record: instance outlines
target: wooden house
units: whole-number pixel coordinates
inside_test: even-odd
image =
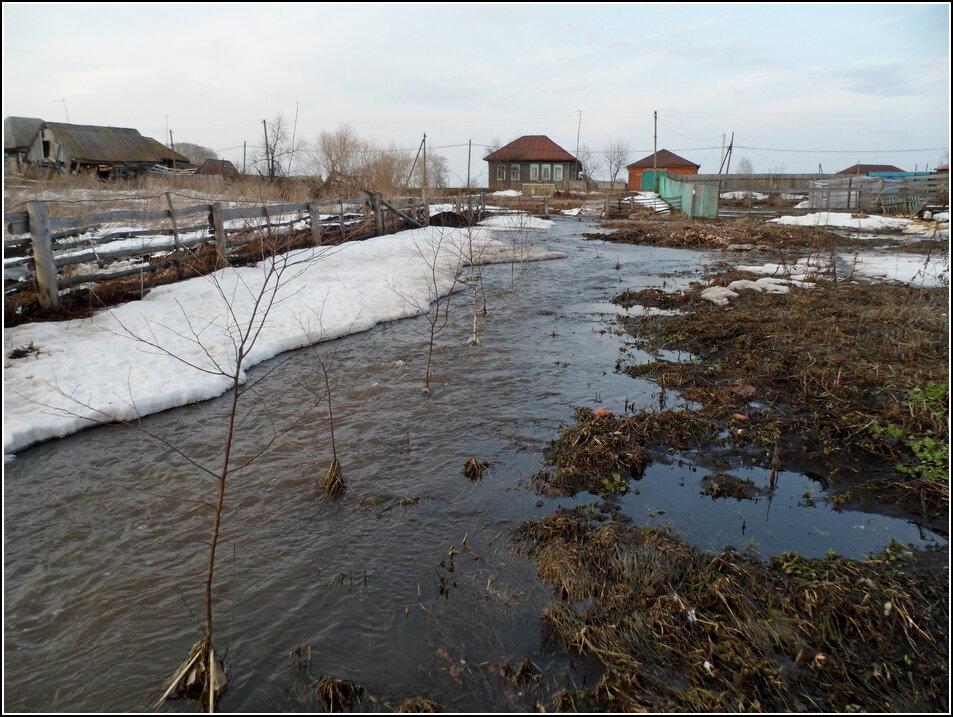
[[[545,135],[526,135],[483,157],[488,164],[488,187],[490,191],[517,190],[527,194],[551,194],[555,191],[568,191],[579,172],[579,161]]]

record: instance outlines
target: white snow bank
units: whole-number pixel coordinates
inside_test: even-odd
[[[835,261],[840,277],[861,280],[890,281],[925,287],[949,285],[950,261],[948,252],[940,252],[930,255],[869,252],[851,254],[842,252],[837,254]],[[812,256],[799,263],[787,265],[774,264],[752,265],[738,265],[736,269],[756,274],[790,278],[793,285],[805,285],[800,283],[830,269],[830,262],[828,257]]]
[[[550,220],[542,219],[521,213],[493,216],[481,222],[479,226],[501,231],[541,230],[551,228],[554,223]]]
[[[948,253],[942,252],[933,255],[861,253],[844,258],[853,277],[879,281],[897,282],[920,287],[935,287],[948,285],[950,277],[950,258]]]
[[[575,208],[562,210],[562,215],[574,216],[578,216],[582,208],[580,206]]]
[[[872,230],[897,230],[902,229],[909,224],[911,220],[903,218],[876,216],[856,217],[849,213],[819,212],[800,216],[784,216],[770,221],[784,225],[843,227],[855,229]]]
[[[83,320],[27,324],[4,331],[4,452],[11,453],[45,439],[63,436],[104,421],[130,419],[220,395],[229,388],[228,378],[215,373],[234,366],[233,337],[255,317],[255,300],[261,295],[275,299],[258,339],[245,361],[244,370],[288,350],[368,329],[381,322],[413,316],[427,310],[434,298],[453,291],[461,265],[506,261],[525,261],[563,256],[497,241],[488,230],[471,231],[430,227],[330,247],[302,250],[256,266],[223,269],[215,274],[153,289],[144,299],[122,305]],[[6,358],[14,348],[31,346],[40,352],[17,359]],[[279,277],[268,273],[269,267],[283,267]],[[148,344],[160,346],[179,360]]]
[[[513,197],[521,196],[521,192],[517,190],[499,190],[491,193],[487,196]]]

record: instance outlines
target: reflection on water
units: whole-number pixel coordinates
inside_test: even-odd
[[[325,674],[362,683],[373,696],[394,703],[418,694],[454,711],[522,711],[567,683],[568,662],[541,646],[538,617],[550,599],[530,562],[513,553],[510,532],[520,520],[547,514],[567,500],[539,500],[519,480],[540,470],[542,448],[579,404],[612,410],[658,406],[654,385],[613,372],[623,343],[603,322],[603,306],[620,290],[677,284],[696,277],[707,257],[683,250],[603,244],[578,238],[586,223],[563,219],[532,242],[569,253],[567,260],[486,268],[487,315],[481,319],[481,346],[468,347],[469,317],[462,294],[456,319],[437,340],[432,393],[421,393],[428,324],[422,319],[406,320],[276,359],[250,372],[257,383],[235,450],[250,457],[267,438],[321,395],[323,361],[333,377],[337,449],[348,491],[340,500],[323,498],[315,483],[331,461],[329,426],[323,410],[280,438],[264,458],[231,479],[216,585],[217,648],[227,651],[233,682],[220,707],[228,712],[317,709],[308,681]],[[144,709],[150,694],[181,661],[198,635],[212,480],[162,445],[131,429],[110,425],[25,450],[5,469],[5,706],[14,711],[96,711]],[[783,474],[771,502],[715,501],[699,494],[698,480],[711,469],[678,461],[653,465],[621,505],[638,524],[669,524],[703,547],[746,546],[767,555],[789,549],[820,556],[828,549],[858,557],[894,539],[919,542],[919,530],[901,521],[858,513],[835,513],[820,499],[813,508],[799,506],[805,492],[818,488],[798,474]],[[223,438],[226,397],[148,417],[144,427],[172,438],[180,450],[214,465]],[[516,687],[497,676],[492,664],[528,658],[547,669],[547,678],[532,687]],[[460,472],[470,456],[490,464],[485,478],[471,483]],[[310,663],[297,666],[290,655],[300,646],[310,646]],[[736,473],[763,482],[764,475],[753,469]]]

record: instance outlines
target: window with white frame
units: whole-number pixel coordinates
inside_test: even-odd
[[[530,182],[539,180],[539,164],[530,164]]]
[[[511,181],[520,181],[520,164],[512,164],[511,167]]]
[[[504,164],[499,164],[497,167],[497,181],[505,181],[506,177],[506,170]]]
[[[548,164],[541,165],[542,171],[542,180],[547,181],[551,179],[551,174],[552,166]]]
[[[553,181],[559,182],[563,180],[563,172],[564,168],[562,164],[558,164],[553,166]]]

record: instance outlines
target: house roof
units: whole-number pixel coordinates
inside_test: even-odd
[[[191,164],[190,160],[186,157],[178,153],[151,137],[142,137],[160,160],[168,160],[183,164]]]
[[[573,162],[577,161],[575,157],[562,148],[546,136],[542,135],[527,135],[519,138],[484,157],[484,161],[542,161]]]
[[[45,128],[51,130],[58,141],[66,147],[74,160],[109,163],[128,162],[157,163],[161,160],[146,140],[137,130],[130,128],[109,127],[55,123],[45,123]]]
[[[872,172],[901,172],[905,171],[893,165],[861,164],[859,163],[840,171],[836,174],[858,174],[865,175]]]
[[[219,175],[229,178],[239,178],[241,175],[233,164],[229,160],[215,159],[210,159],[205,160],[196,172],[196,174],[203,175]]]
[[[701,165],[696,164],[665,149],[662,149],[653,154],[646,157],[631,164],[627,165],[627,168],[650,169],[656,166],[660,168],[683,167],[695,167],[697,168]]]
[[[7,117],[4,121],[4,150],[21,148],[25,149],[29,147],[37,133],[44,123],[43,119],[24,117]]]

